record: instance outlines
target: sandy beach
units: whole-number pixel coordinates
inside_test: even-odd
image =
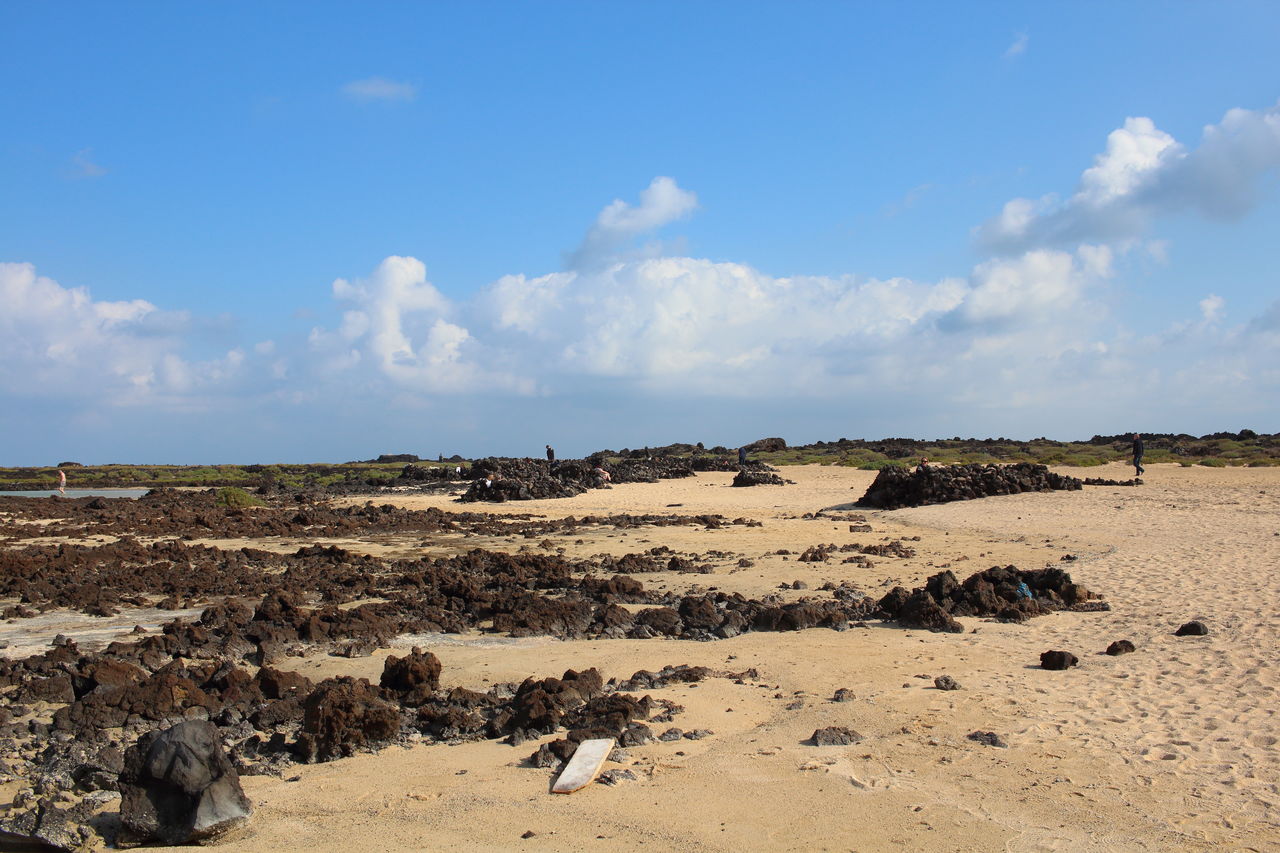
[[[994,498],[867,515],[875,534],[850,534],[847,526],[798,516],[856,499],[874,475],[830,467],[785,468],[793,487],[731,489],[728,474],[594,491],[574,499],[505,505],[513,512],[555,516],[615,512],[716,512],[761,520],[763,527],[714,531],[670,527],[561,548],[622,554],[653,542],[681,550],[717,549],[750,555],[757,567],[694,577],[703,585],[763,595],[785,581],[852,580],[871,593],[899,583],[910,588],[948,562],[959,577],[997,563],[1037,568],[1073,553],[1072,577],[1108,597],[1111,613],[1056,613],[1019,626],[964,619],[965,635],[933,634],[878,625],[842,632],[759,633],[712,643],[665,641],[565,642],[545,639],[429,645],[445,665],[441,683],[470,686],[597,665],[607,677],[682,663],[761,673],[745,685],[719,678],[699,687],[661,691],[687,708],[678,725],[715,731],[709,738],[633,749],[640,780],[611,787],[596,785],[569,797],[549,795],[549,773],[518,766],[529,749],[484,743],[402,749],[301,769],[298,783],[260,777],[245,782],[259,809],[251,831],[233,843],[241,849],[348,849],[375,835],[380,849],[538,849],[602,848],[891,850],[1267,850],[1280,843],[1280,768],[1276,711],[1280,533],[1280,473],[1273,469],[1216,469],[1152,466],[1144,486]],[[797,553],[812,544],[919,535],[917,558],[879,560],[872,570],[764,556],[781,548]],[[804,745],[816,727],[846,724],[867,738],[851,748]],[[1073,650],[1082,664],[1062,673],[1039,669],[1039,653],[1051,649]],[[1174,629],[1193,618],[1211,626],[1208,637],[1174,638]],[[1008,749],[985,747],[964,737],[975,729],[999,732]],[[1099,653],[1114,639],[1132,639],[1138,653],[1113,659]],[[961,691],[936,691],[931,679],[945,673],[960,681]],[[382,661],[375,655],[356,671],[376,680]],[[340,668],[333,659],[309,664],[317,674]],[[842,686],[855,692],[854,702],[829,701]],[[1128,466],[1115,465],[1099,476],[1124,478]]]
[[[780,469],[792,485],[732,489],[728,473],[594,490],[570,499],[510,503],[484,509],[552,518],[619,513],[717,513],[760,521],[761,526],[599,528],[599,533],[540,538],[344,539],[344,547],[382,556],[455,553],[466,548],[532,549],[574,557],[632,553],[658,546],[710,555],[713,573],[644,575],[646,588],[714,589],[794,599],[846,580],[875,598],[949,567],[960,579],[993,565],[1060,566],[1111,604],[1110,612],[1058,612],[1015,625],[962,617],[964,634],[935,634],[873,621],[842,631],[756,632],[720,641],[515,639],[491,634],[407,636],[367,658],[295,657],[284,663],[313,679],[344,673],[377,680],[386,657],[416,645],[434,652],[442,662],[441,686],[482,690],[494,683],[597,667],[607,679],[678,664],[706,665],[720,674],[702,682],[646,691],[685,707],[671,725],[706,735],[632,748],[608,769],[629,769],[636,778],[610,786],[597,783],[567,797],[549,793],[554,771],[524,765],[536,742],[514,747],[493,741],[401,747],[241,780],[257,811],[248,827],[217,845],[234,850],[565,850],[569,849],[1050,851],[1270,850],[1280,844],[1280,780],[1275,709],[1280,549],[1280,470],[1150,467],[1142,487],[1027,494],[884,512],[848,509],[873,479],[873,472],[813,466]],[[872,557],[872,566],[797,560],[810,545],[899,541],[914,548],[914,557]],[[848,726],[864,738],[849,746],[809,746],[810,734],[824,726]],[[1073,652],[1081,664],[1064,672],[1041,669],[1038,655],[1051,648]],[[377,502],[459,510],[447,496],[406,495]],[[1176,627],[1195,618],[1210,626],[1207,637],[1174,637]],[[1137,652],[1114,658],[1100,653],[1118,638],[1132,640]],[[991,747],[965,737],[976,730],[997,733],[1008,747]],[[1128,477],[1127,465],[1089,470],[1089,476]],[[960,690],[939,691],[932,680],[945,673],[960,683]],[[872,531],[850,531],[854,516],[864,516]],[[299,543],[260,541],[258,546],[288,549]],[[853,699],[832,701],[842,687]]]

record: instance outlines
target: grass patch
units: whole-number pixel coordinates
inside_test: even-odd
[[[259,498],[238,487],[226,487],[218,490],[216,500],[217,505],[235,508],[241,508],[259,506],[266,506],[265,502]]]

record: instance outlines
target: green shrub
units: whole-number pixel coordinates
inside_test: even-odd
[[[216,499],[216,503],[221,506],[244,508],[242,507],[265,506],[265,502],[253,495],[238,487],[226,487],[218,490]]]
[[[890,467],[907,467],[906,463],[896,460],[880,459],[882,460],[869,460],[857,466],[859,470],[872,470],[876,471]]]
[[[1200,460],[1198,464],[1207,467],[1222,468],[1227,466],[1226,462],[1221,459],[1213,457],[1207,457]]]

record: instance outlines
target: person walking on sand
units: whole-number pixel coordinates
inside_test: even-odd
[[[59,478],[58,493],[65,495],[66,481],[66,474],[60,467],[58,471]]]
[[[1132,445],[1133,463],[1135,470],[1135,477],[1140,476],[1145,473],[1145,469],[1142,464],[1144,452],[1144,444],[1140,434],[1134,432]]]

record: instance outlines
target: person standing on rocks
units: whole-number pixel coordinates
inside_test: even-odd
[[[1135,476],[1140,476],[1145,473],[1145,469],[1142,464],[1144,452],[1144,444],[1140,434],[1134,432],[1133,437],[1132,451],[1133,455],[1133,464],[1135,468]]]
[[[745,446],[740,446],[737,451],[738,457],[738,465],[747,465],[747,451]]]
[[[549,463],[554,464],[555,462],[555,453],[553,448],[548,444],[546,447],[546,457]]]

